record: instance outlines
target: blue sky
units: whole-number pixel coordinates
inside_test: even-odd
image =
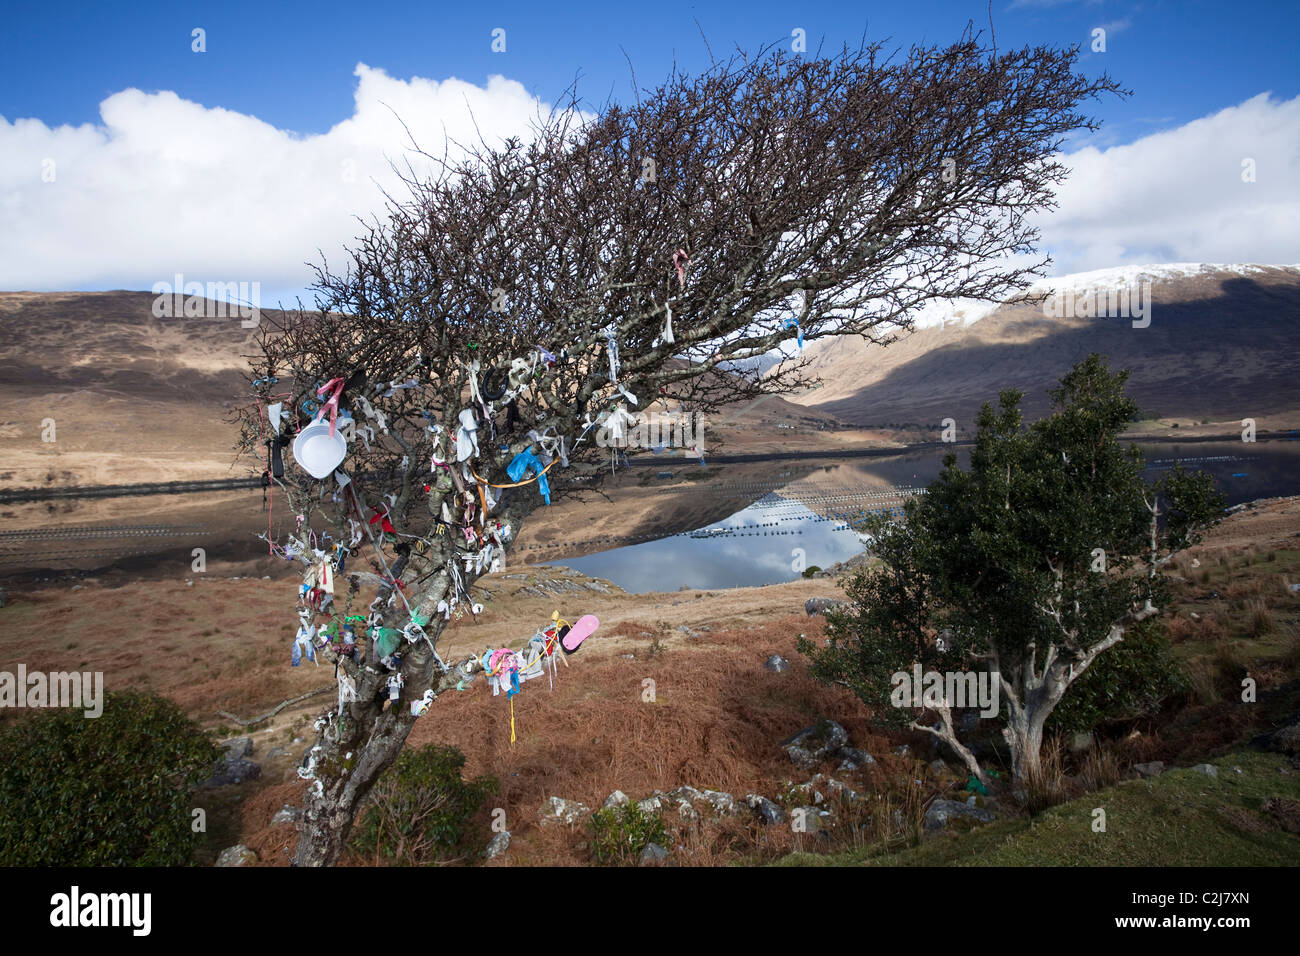
[[[234,3],[28,3],[9,8],[0,42],[0,116],[34,118],[53,124],[95,122],[101,99],[122,89],[169,90],[204,105],[226,107],[301,133],[323,132],[350,114],[354,66],[359,60],[399,77],[458,78],[482,85],[492,73],[503,73],[548,102],[577,77],[590,105],[631,91],[625,51],[644,84],[663,77],[675,61],[689,72],[708,65],[700,28],[716,54],[785,39],[796,25],[832,49],[844,42],[892,37],[901,44],[950,41],[970,19],[987,29],[987,4],[979,2],[799,3],[570,3],[561,14],[545,3],[446,4]],[[1182,123],[1267,90],[1288,99],[1300,92],[1300,4],[1290,0],[1257,3],[1076,0],[1004,0],[993,4],[993,22],[1000,45],[1082,43],[1088,71],[1108,70],[1136,93],[1129,102],[1108,102],[1098,109],[1116,140],[1124,143],[1159,126]],[[1109,26],[1105,54],[1090,53],[1092,28]],[[207,30],[207,52],[198,56],[190,50],[193,27]],[[491,52],[491,30],[506,29],[506,53]]]
[[[789,40],[794,27],[806,30],[810,48],[889,37],[899,45],[952,42],[970,19],[987,31],[987,2],[798,3],[576,3],[559,10],[535,3],[465,4],[235,3],[10,4],[0,40],[0,215],[12,214],[24,238],[0,239],[0,288],[148,287],[149,277],[196,269],[255,279],[266,250],[241,258],[170,241],[175,270],[160,251],[142,246],[130,259],[127,231],[98,226],[94,246],[50,258],[70,237],[70,222],[129,219],[148,183],[184,179],[187,196],[211,196],[208,226],[221,231],[224,208],[233,204],[268,207],[284,189],[268,182],[261,193],[247,186],[257,163],[306,162],[297,146],[319,144],[332,163],[355,152],[336,143],[353,127],[384,137],[367,108],[400,100],[409,111],[454,109],[465,88],[443,85],[440,101],[416,80],[458,80],[486,90],[475,116],[524,93],[550,104],[576,77],[587,107],[630,96],[629,57],[643,86],[662,80],[673,64],[691,73],[708,65],[701,28],[716,54]],[[1114,148],[1153,141],[1153,134],[1190,129],[1180,149],[1227,141],[1236,151],[1218,160],[1212,180],[1242,217],[1254,207],[1294,207],[1298,134],[1294,103],[1300,96],[1300,4],[1085,0],[999,0],[991,10],[999,46],[1081,44],[1085,72],[1108,72],[1135,93],[1127,100],[1108,99],[1089,108],[1106,123],[1101,133],[1069,144],[1105,178],[1106,163],[1123,154],[1125,175],[1136,179],[1143,162]],[[1199,226],[1160,241],[1138,228],[1070,241],[1089,250],[1062,259],[1074,267],[1098,267],[1154,257],[1235,261],[1290,257],[1290,235],[1233,248],[1234,237],[1269,237],[1278,227],[1246,223],[1209,243],[1218,208]],[[225,180],[198,160],[174,157],[167,142],[143,141],[140,128],[167,124],[174,140],[216,134],[241,146],[205,160],[231,173]],[[332,233],[306,244],[287,224],[277,247],[285,262],[265,274],[267,287],[295,290],[303,259],[331,243]],[[1262,155],[1259,189],[1242,195],[1236,181],[1236,156]],[[265,243],[269,220],[226,236],[220,247]],[[63,191],[35,186],[31,170],[54,160]],[[312,225],[337,232],[345,219],[336,208]],[[1106,52],[1090,52],[1093,29],[1106,29]],[[205,30],[206,53],[192,52],[191,29]],[[370,198],[348,192],[351,212],[366,212]],[[1196,123],[1230,110],[1215,129],[1196,132]],[[492,52],[492,30],[506,30],[506,52]],[[490,90],[493,75],[520,85]],[[148,165],[161,151],[169,153],[168,167]],[[1167,180],[1155,160],[1143,175]],[[133,237],[149,229],[143,217],[128,230]],[[1064,210],[1075,226],[1087,215]],[[1206,189],[1192,177],[1181,188]],[[112,245],[121,255],[96,254]]]

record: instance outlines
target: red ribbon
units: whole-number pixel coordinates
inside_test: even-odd
[[[332,438],[336,431],[336,421],[338,410],[338,402],[346,381],[341,376],[331,380],[317,390],[318,397],[323,397],[327,391],[332,391],[331,397],[322,406],[319,414],[323,415],[327,408],[330,414],[330,429],[329,434]]]

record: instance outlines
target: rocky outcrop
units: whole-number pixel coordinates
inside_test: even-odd
[[[258,862],[258,855],[244,844],[238,844],[222,851],[218,857],[215,866],[220,867],[234,867],[254,864]]]
[[[833,720],[822,719],[815,724],[800,731],[780,744],[791,760],[804,769],[814,769],[820,761],[829,757],[848,744],[848,735],[844,728]]]
[[[982,824],[992,822],[996,816],[990,811],[980,807],[954,801],[941,799],[934,801],[926,811],[924,823],[926,831],[934,831],[946,827],[954,818],[965,817]]]
[[[839,599],[824,597],[815,597],[808,599],[805,603],[805,611],[807,616],[824,615],[826,611],[846,606],[847,602],[843,600]]]
[[[542,805],[539,812],[542,825],[561,823],[568,825],[572,825],[589,816],[591,812],[589,808],[579,802],[552,796]]]

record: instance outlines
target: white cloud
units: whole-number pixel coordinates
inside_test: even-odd
[[[1063,156],[1072,173],[1058,191],[1059,210],[1039,218],[1044,245],[1056,259],[1054,274],[1150,262],[1226,262],[1293,263],[1300,260],[1300,119],[1300,97],[1281,102],[1264,93],[1239,104],[1171,130],[1154,133],[1128,144],[1105,149],[1087,148]],[[1242,182],[1244,159],[1255,160],[1255,182]]]
[[[182,100],[173,93],[125,90],[103,100],[100,125],[50,128],[36,120],[0,121],[0,289],[146,289],[181,272],[189,281],[260,281],[263,306],[306,285],[319,247],[337,264],[341,246],[358,233],[355,219],[382,208],[378,184],[401,194],[388,160],[403,160],[406,137],[394,111],[428,152],[440,154],[445,135],[464,143],[477,137],[471,113],[490,142],[510,134],[526,136],[529,122],[544,107],[517,82],[494,75],[483,88],[458,80],[395,79],[360,63],[353,115],[322,135],[300,136],[247,115]],[[1124,146],[1083,148],[1062,157],[1074,172],[1058,192],[1060,210],[1040,218],[1044,246],[1056,258],[1053,274],[1152,262],[1238,262],[1295,263],[1300,255],[1300,98],[1280,102],[1266,93],[1183,126],[1150,134]],[[1256,182],[1242,182],[1242,159],[1255,159]],[[55,182],[42,182],[43,161],[55,160]],[[354,164],[352,182],[343,179],[347,162]]]
[[[264,295],[304,288],[311,279],[303,260],[315,260],[318,247],[336,262],[343,244],[357,234],[356,218],[382,209],[381,185],[400,198],[404,193],[388,163],[410,160],[418,173],[430,167],[408,151],[400,116],[424,151],[441,156],[445,136],[461,143],[475,142],[479,130],[492,144],[509,135],[527,136],[528,122],[546,108],[514,81],[493,75],[484,89],[459,80],[397,79],[359,63],[353,115],[322,135],[300,136],[248,115],[186,101],[171,92],[120,91],[101,102],[101,124],[51,128],[34,119],[0,120],[0,213],[7,228],[0,232],[0,288],[44,290],[111,287],[145,289],[180,272],[190,281],[260,281]],[[42,181],[52,159],[54,180]]]

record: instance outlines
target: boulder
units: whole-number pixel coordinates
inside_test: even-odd
[[[838,769],[844,771],[853,771],[862,766],[875,764],[874,758],[866,751],[852,747],[846,746],[839,749],[836,754],[842,761]]]
[[[244,758],[252,756],[254,749],[254,743],[251,737],[243,737],[222,742],[221,746],[225,751],[225,755],[229,757],[240,758]]]
[[[746,804],[760,816],[764,823],[768,825],[782,823],[785,819],[785,814],[779,805],[763,796],[749,793],[746,797]]]
[[[220,867],[233,867],[253,864],[258,862],[258,855],[244,844],[238,844],[222,851],[218,857],[215,866]]]
[[[737,813],[736,802],[733,796],[729,793],[718,791],[706,790],[701,793],[703,798],[718,815],[727,815]]]
[[[826,611],[845,606],[847,602],[839,599],[823,597],[809,598],[805,603],[805,611],[807,616],[824,615]]]
[[[926,811],[924,824],[926,830],[932,831],[942,829],[953,819],[963,816],[971,818],[980,823],[988,823],[994,820],[995,816],[991,811],[955,801],[939,799],[934,801]]]
[[[680,818],[683,822],[694,823],[700,819],[700,814],[689,800],[683,799],[677,800],[677,811]]]
[[[641,854],[640,859],[640,865],[644,866],[651,865],[659,865],[665,862],[669,856],[668,850],[658,844],[651,842],[646,845]]]
[[[653,813],[657,812],[663,808],[665,795],[659,791],[655,791],[650,797],[637,801],[637,805],[642,812],[647,813]]]
[[[602,805],[602,809],[608,810],[623,806],[629,803],[629,798],[620,790],[615,789],[606,799]]]
[[[1135,764],[1133,768],[1140,778],[1152,778],[1160,775],[1165,770],[1165,764],[1161,761],[1153,761],[1145,763]]]
[[[822,760],[834,754],[848,744],[848,735],[844,728],[833,720],[823,719],[810,727],[804,729],[785,741],[781,745],[791,760],[804,769],[813,769]]]
[[[1252,744],[1261,748],[1290,755],[1300,754],[1300,718],[1295,718],[1285,725],[1273,731],[1260,735],[1252,740]]]
[[[591,813],[588,807],[576,801],[570,801],[552,795],[542,806],[539,811],[542,825],[561,823],[572,825]]]
[[[810,781],[799,785],[787,788],[791,794],[803,800],[810,800],[813,805],[821,804],[825,799],[824,794],[818,790],[814,781]]]
[[[790,669],[790,662],[779,654],[775,654],[770,656],[765,660],[764,665],[765,670],[776,673],[782,673]]]
[[[504,854],[507,850],[511,839],[511,834],[507,831],[502,831],[494,836],[489,842],[485,850],[485,857],[488,859],[493,859]]]
[[[684,800],[691,802],[705,799],[704,792],[688,785],[682,785],[667,793],[667,797],[677,801]]]
[[[794,832],[814,832],[827,829],[831,826],[832,821],[830,812],[813,806],[801,806],[791,809],[791,824]]]
[[[1192,766],[1191,770],[1204,774],[1208,776],[1217,778],[1218,774],[1218,768],[1210,763],[1205,763]]]
[[[261,766],[253,761],[237,757],[228,756],[219,760],[214,770],[213,776],[201,784],[201,788],[208,788],[243,783],[249,780],[258,779],[261,774]]]

